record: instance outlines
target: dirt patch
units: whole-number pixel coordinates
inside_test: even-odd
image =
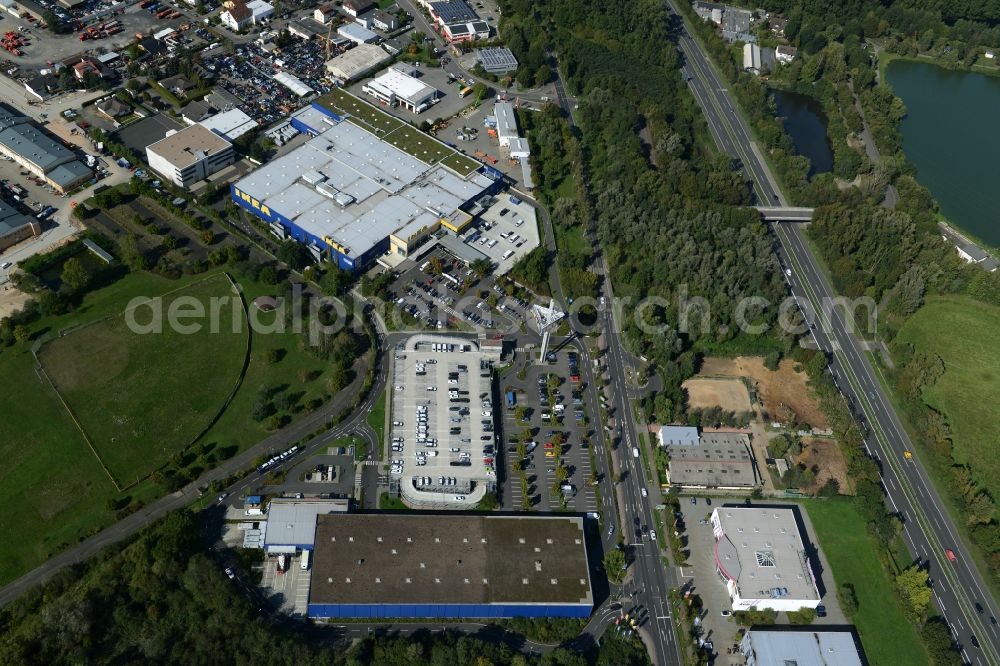
[[[771,371],[764,367],[762,357],[746,357],[724,358],[712,357],[705,360],[697,378],[750,377],[755,388],[758,407],[764,420],[787,424],[797,421],[821,430],[827,429],[829,425],[807,383],[808,378],[805,372],[795,372],[796,363],[789,360],[781,361],[778,371]]]
[[[739,414],[739,413],[751,411],[751,407],[749,394],[741,379],[722,379],[694,378],[686,381],[681,385],[687,390],[689,407],[693,409],[716,407]]]
[[[0,318],[10,316],[21,310],[30,298],[30,295],[20,291],[8,283],[0,286]]]
[[[814,438],[803,438],[803,452],[796,458],[796,462],[803,464],[807,467],[817,467],[815,481],[812,487],[803,489],[809,492],[814,492],[820,489],[831,477],[837,481],[842,494],[850,493],[852,487],[849,483],[846,463],[835,440]]]

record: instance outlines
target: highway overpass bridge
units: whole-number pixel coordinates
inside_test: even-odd
[[[757,206],[756,208],[761,214],[765,221],[774,222],[782,221],[787,222],[807,222],[812,220],[814,209],[802,207],[762,206]]]

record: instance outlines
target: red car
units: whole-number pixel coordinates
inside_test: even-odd
[[[950,549],[946,549],[946,555],[950,562],[955,562],[957,558],[956,557],[954,552]]]

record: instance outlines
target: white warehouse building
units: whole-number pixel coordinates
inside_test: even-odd
[[[364,85],[362,89],[365,93],[390,106],[400,105],[414,113],[420,113],[436,103],[439,93],[437,89],[394,67],[388,69],[382,74]]]
[[[732,611],[743,611],[753,608],[787,612],[807,608],[815,609],[820,603],[819,592],[793,508],[724,507],[714,509],[711,519],[715,541],[714,558],[717,572],[726,585],[732,604]]]

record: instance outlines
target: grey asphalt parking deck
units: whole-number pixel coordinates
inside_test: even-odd
[[[494,444],[492,407],[490,403],[492,370],[472,340],[453,336],[418,334],[408,339],[403,349],[396,348],[392,360],[392,389],[389,444],[390,476],[399,479],[402,498],[412,505],[459,508],[475,506],[496,480],[495,467],[485,462],[493,457],[483,449]],[[451,345],[445,351],[441,345]]]

